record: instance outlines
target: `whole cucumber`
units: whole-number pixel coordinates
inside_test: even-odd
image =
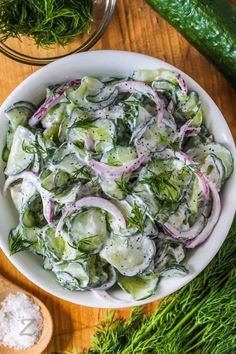
[[[146,0],[154,9],[172,25],[194,46],[213,63],[232,84],[236,87],[236,5],[224,0]]]

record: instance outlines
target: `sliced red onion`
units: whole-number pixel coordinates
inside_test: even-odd
[[[208,220],[207,224],[200,234],[197,235],[194,239],[187,242],[186,247],[189,248],[193,248],[201,244],[202,243],[209,237],[213,230],[219,218],[221,210],[221,203],[219,194],[214,184],[210,182],[209,183],[209,184],[213,201],[211,214]]]
[[[44,102],[37,110],[33,115],[28,122],[30,126],[34,126],[38,124],[40,120],[42,120],[49,110],[55,105],[59,102],[62,96],[66,90],[67,89],[72,86],[76,86],[80,84],[81,80],[77,79],[78,80],[72,80],[68,82],[63,86],[57,89],[54,95],[45,100]]]
[[[131,92],[135,90],[138,91],[148,94],[152,96],[154,101],[155,102],[158,113],[157,114],[157,124],[159,125],[161,122],[163,118],[164,109],[160,99],[158,95],[149,85],[139,81],[125,81],[115,85],[119,90],[121,92]]]
[[[52,223],[54,216],[54,202],[50,197],[48,192],[42,188],[40,184],[38,179],[38,175],[33,172],[29,171],[25,171],[17,175],[8,177],[4,185],[3,192],[5,195],[7,191],[7,190],[11,184],[15,181],[19,179],[25,179],[32,183],[34,185],[41,197],[43,206],[43,214],[48,223]]]
[[[127,224],[126,220],[121,211],[118,207],[109,201],[103,198],[99,197],[85,197],[73,203],[68,204],[59,221],[56,228],[56,236],[59,236],[62,229],[64,225],[65,218],[72,213],[77,210],[83,207],[93,207],[102,209],[114,216],[120,223],[123,228],[127,228]]]
[[[192,120],[193,119],[190,119],[184,123],[181,127],[178,133],[179,143],[179,148],[183,147],[182,146],[183,141],[187,131],[188,131],[190,124],[191,126]]]
[[[194,164],[194,162],[190,156],[185,153],[181,151],[179,151],[175,153],[176,157],[182,160],[184,160],[187,165],[192,164]]]
[[[178,83],[183,93],[186,95],[188,94],[188,89],[185,81],[181,76],[180,74],[176,76],[176,80]]]
[[[132,161],[124,166],[116,167],[118,166],[111,166],[101,162],[95,160],[91,160],[88,165],[94,171],[100,175],[106,177],[111,177],[115,178],[120,177],[125,174],[131,173],[132,172],[139,168],[143,162],[147,160],[147,157],[143,155]]]
[[[189,240],[193,239],[201,232],[204,227],[204,225],[205,219],[203,215],[201,215],[192,227],[185,231],[180,231],[176,229],[171,225],[169,223],[165,223],[163,226],[164,230],[174,238],[180,240]]]
[[[185,134],[187,137],[194,136],[196,136],[200,133],[201,129],[202,128],[198,128],[193,127],[189,128],[188,128]]]
[[[206,176],[205,175],[205,174],[200,171],[196,171],[195,173],[196,173],[200,180],[202,185],[204,194],[205,200],[208,200],[210,195],[209,181],[208,181]]]

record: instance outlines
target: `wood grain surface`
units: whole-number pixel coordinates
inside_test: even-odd
[[[236,122],[235,117],[236,99],[235,92],[218,71],[174,30],[147,5],[141,0],[117,0],[117,6],[111,23],[106,33],[93,49],[112,49],[134,51],[150,55],[162,59],[184,71],[199,83],[210,95],[223,113],[235,138],[236,136]],[[67,350],[71,350],[74,343],[79,350],[88,346],[90,337],[98,320],[103,318],[106,311],[79,306],[68,303],[48,294],[29,281],[14,268],[0,250],[0,273],[9,279],[40,298],[48,307],[52,314],[55,327],[52,339],[47,349],[43,354],[50,354],[54,352],[63,353]],[[14,62],[0,54],[0,104],[21,81],[39,68]],[[145,311],[153,311],[159,303],[155,302],[146,306]],[[130,309],[118,311],[125,316],[129,315]]]

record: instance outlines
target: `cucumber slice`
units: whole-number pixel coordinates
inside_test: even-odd
[[[24,101],[20,101],[15,103],[6,110],[5,113],[11,125],[11,126],[14,130],[20,125],[25,125],[29,119],[33,114],[36,110],[36,106],[29,102]]]
[[[115,180],[112,178],[102,178],[101,183],[101,187],[103,191],[108,197],[120,200],[123,200],[125,197],[125,193],[122,192],[117,184],[116,180]]]
[[[155,293],[157,286],[159,282],[159,277],[154,272],[153,274],[147,275],[134,276],[130,277],[119,274],[118,279],[118,285],[126,292],[131,295],[132,298],[137,301],[143,300],[151,296]]]
[[[101,209],[91,208],[88,210],[80,213],[74,216],[70,222],[68,230],[70,238],[70,243],[80,251],[88,253],[95,253],[99,252],[108,238],[108,234],[106,220],[106,215]]]
[[[78,290],[82,290],[88,285],[89,281],[89,275],[87,272],[83,263],[76,261],[72,261],[74,262],[63,262],[55,263],[53,266],[52,270],[55,274],[60,285],[66,289],[70,290],[71,291]]]
[[[42,255],[43,255],[43,245],[41,237],[41,229],[37,228],[38,227],[30,228],[26,228],[23,226],[19,225],[18,227],[10,232],[8,241],[9,243],[9,250],[11,255],[26,250],[28,250],[35,254]]]
[[[207,176],[209,181],[216,185],[216,186],[219,192],[225,179],[225,168],[223,164],[221,159],[217,158],[215,154],[211,154],[206,157],[206,158],[204,162],[201,166],[200,168],[203,173]]]
[[[71,87],[66,90],[66,96],[70,101],[76,105],[81,109],[90,112],[99,110],[112,105],[117,98],[119,93],[117,88],[113,86],[106,86],[98,80],[90,77],[83,77],[80,87],[76,89]]]
[[[59,147],[55,152],[52,157],[52,164],[56,165],[57,164],[61,162],[64,158],[72,153],[69,145],[66,142],[59,146]]]
[[[134,71],[133,76],[132,76],[134,80],[139,81],[152,82],[155,80],[164,80],[169,82],[173,84],[176,84],[176,79],[177,73],[174,71],[169,70],[165,69],[158,69],[154,70],[140,70]]]
[[[117,281],[117,274],[116,270],[110,265],[108,263],[105,267],[105,271],[107,275],[107,279],[100,285],[94,287],[93,289],[96,290],[106,290],[111,288]]]
[[[34,160],[34,154],[27,152],[23,149],[31,145],[35,142],[35,137],[33,133],[32,133],[26,128],[22,126],[19,126],[15,131],[13,143],[10,152],[7,164],[5,171],[4,171],[6,175],[10,176],[11,175],[15,175],[25,170],[30,167]]]
[[[185,193],[188,188],[193,177],[193,173],[185,164],[185,163],[177,159],[169,159],[167,160],[161,160],[152,162],[142,169],[141,174],[140,183],[148,184],[152,191],[155,195],[160,201],[165,202],[176,203],[181,201],[184,197]]]
[[[130,237],[123,238],[125,237],[114,236],[108,239],[104,247],[100,253],[100,256],[117,269],[120,273],[124,275],[131,276],[136,275],[143,272],[148,267],[152,260],[155,254],[155,243],[147,237],[143,237],[139,235],[134,236]]]
[[[41,227],[45,226],[47,222],[46,221],[43,215],[43,210],[42,201],[40,195],[36,192],[34,195],[30,197],[28,201],[24,204],[20,212],[20,221],[24,226],[29,227]]]
[[[157,251],[155,257],[154,263],[155,267],[155,271],[159,273],[164,269],[165,269],[171,265],[175,264],[180,264],[185,258],[186,253],[183,244],[168,240],[166,240],[166,235],[164,236],[163,234],[164,240],[160,240],[157,244]]]
[[[116,133],[116,129],[114,124],[111,120],[105,119],[98,119],[98,120],[90,122],[88,126],[82,127],[73,127],[73,126],[69,129],[68,136],[69,140],[78,147],[83,149],[85,145],[85,139],[87,139],[87,135],[89,135],[93,143],[92,149],[98,153],[103,153],[113,148],[115,135]]]
[[[84,165],[91,160],[93,156],[95,157],[92,152],[82,149],[75,145],[71,143],[69,143],[72,152],[75,153],[76,156],[80,163],[81,161],[82,165]]]
[[[65,242],[63,238],[61,237],[55,237],[55,227],[47,226],[44,231],[43,233],[44,249],[44,253],[47,257],[51,258],[55,261],[58,261],[62,259],[65,249]]]
[[[87,260],[64,262],[59,262],[54,264],[52,270],[56,275],[59,282],[63,287],[69,290],[85,290],[93,288],[101,288],[107,286],[109,281],[111,285],[111,274],[109,274],[109,265],[103,260],[102,260],[97,256],[93,255],[88,257]]]
[[[92,289],[100,287],[105,284],[108,280],[108,275],[107,271],[108,271],[107,267],[109,266],[108,263],[103,260],[97,255],[90,255],[87,260],[86,263],[86,269],[89,275],[89,282],[87,286],[87,289]]]
[[[182,214],[184,218],[184,214],[195,216],[198,214],[200,206],[204,203],[204,197],[202,188],[202,184],[198,177],[196,175],[193,179],[193,182],[190,189],[188,191],[186,199],[186,203],[188,208],[189,209],[184,211],[184,208],[182,208],[183,214]],[[178,222],[178,226],[180,226],[179,224]]]
[[[63,288],[71,291],[82,290],[80,287],[80,282],[74,277],[69,273],[65,271],[58,271],[57,269],[53,268],[52,270],[55,274],[58,282],[60,286],[64,287]],[[45,269],[48,269],[47,266],[44,265]]]
[[[157,125],[156,119],[153,118],[146,124],[140,126],[140,128],[135,137],[136,148],[139,155],[147,155],[156,151],[161,151],[165,149],[169,145],[167,144],[172,144],[175,139],[175,129],[166,118],[162,120],[161,124]],[[131,140],[133,140],[133,134]]]
[[[65,103],[58,103],[55,105],[49,110],[41,121],[43,128],[49,129],[53,126],[58,126],[58,130],[59,128],[59,126],[62,121],[67,115],[67,104]]]
[[[12,200],[18,212],[20,212],[24,205],[36,192],[35,186],[33,184],[26,180],[23,180],[22,183],[19,183],[11,187],[10,191]]]
[[[105,153],[102,158],[101,161],[108,164],[108,165],[117,166],[122,166],[132,161],[137,158],[137,154],[135,148],[131,146],[116,146],[116,147]]]
[[[133,205],[136,203],[140,208],[141,210],[145,210],[148,217],[154,222],[160,210],[161,206],[160,202],[155,197],[153,193],[147,184],[145,184],[137,183],[134,189],[134,194],[132,195],[127,197],[127,200]]]
[[[64,250],[61,260],[66,261],[84,261],[86,258],[87,260],[88,255],[84,253],[79,251],[70,244],[70,239],[69,235],[67,231],[62,231],[61,234],[61,238],[63,238],[64,242]]]
[[[110,214],[109,213],[107,217],[111,229],[114,234],[114,235],[121,236],[129,236],[133,235],[137,232],[136,228],[133,227],[129,225],[128,226],[127,228],[122,228],[118,220],[115,218]],[[122,212],[122,213],[125,217],[126,218],[132,214],[132,203],[130,203],[126,200],[114,200],[113,203],[118,206],[118,207]]]
[[[193,160],[200,163],[201,164],[203,164],[208,155],[213,154],[219,159],[220,159],[225,169],[225,180],[229,178],[233,171],[233,166],[234,166],[232,154],[231,153],[223,144],[212,142],[213,143],[203,144],[198,146],[190,149],[187,152],[188,155],[192,157]]]
[[[179,205],[175,213],[172,213],[168,219],[168,223],[178,230],[183,231],[187,230],[190,227],[189,222],[189,216],[193,214],[192,210],[190,208],[190,210],[187,208],[192,206],[190,205],[189,205],[184,202],[180,204]],[[194,195],[193,198],[194,200]]]
[[[48,139],[53,139],[56,141],[60,140],[58,135],[60,135],[62,141],[64,140],[63,137],[64,131],[63,133],[61,125],[62,121],[67,122],[69,119],[70,112],[71,110],[71,106],[64,102],[59,102],[49,110],[45,116],[41,121],[42,124],[45,129],[43,132],[44,137]],[[61,127],[61,132],[60,130]]]
[[[71,203],[75,202],[78,198],[82,185],[82,183],[78,182],[73,186],[71,186],[60,193],[58,193],[55,195],[54,196],[55,201],[56,201],[60,204],[64,204]]]
[[[189,272],[187,268],[183,265],[175,264],[172,265],[165,268],[160,272],[160,276],[163,277],[181,277],[186,276]]]

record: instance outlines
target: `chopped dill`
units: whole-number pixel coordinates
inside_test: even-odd
[[[150,175],[144,178],[139,182],[143,184],[148,184],[157,197],[158,197],[162,200],[167,200],[171,202],[175,202],[176,201],[180,198],[180,194],[177,188],[177,186],[172,183],[171,182],[171,177],[169,173],[165,172],[163,172],[159,174],[157,174],[149,170]]]
[[[92,174],[90,169],[86,166],[82,166],[81,168],[77,169],[73,172],[72,176],[74,179],[81,178],[85,179],[89,181],[92,179]]]
[[[134,203],[132,210],[132,212],[133,216],[128,216],[127,220],[129,224],[130,225],[134,227],[142,234],[144,234],[144,223],[146,216],[146,212],[147,208],[146,208],[142,211],[140,207],[139,207],[137,203]]]
[[[116,180],[116,183],[120,190],[126,194],[132,194],[133,190],[133,189],[126,180],[123,174],[121,178],[119,179],[121,180]]]
[[[0,42],[5,42],[9,37],[18,38],[22,36],[27,36],[32,38],[35,42],[37,46],[47,48],[57,44],[64,46],[69,42],[79,35],[84,33],[88,33],[91,30],[93,2],[92,0],[27,0],[0,0]]]
[[[23,151],[29,154],[41,154],[41,153],[45,154],[50,155],[54,152],[54,149],[50,149],[45,146],[46,145],[42,146],[42,145],[38,143],[38,141],[33,142],[29,143],[24,140],[22,144],[22,147]]]
[[[28,249],[36,243],[38,241],[31,241],[26,239],[22,239],[22,237],[19,231],[15,234],[14,235],[14,230],[12,230],[9,235],[8,241],[8,245],[9,251],[11,256],[17,253]]]

